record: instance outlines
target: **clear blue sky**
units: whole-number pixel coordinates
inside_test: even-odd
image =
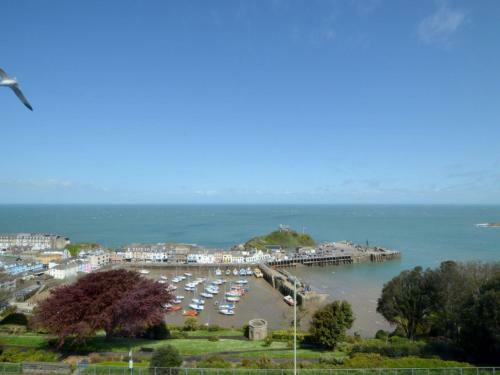
[[[2,2],[0,66],[19,81],[35,112],[26,110],[9,89],[0,87],[0,203],[96,202],[123,203],[220,203],[500,203],[500,4],[497,0],[471,1],[304,0],[260,1],[106,1],[8,0]]]

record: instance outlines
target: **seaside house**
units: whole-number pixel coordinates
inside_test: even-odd
[[[103,249],[98,249],[96,250],[91,250],[80,252],[80,258],[87,261],[90,265],[92,269],[97,269],[111,262],[111,253]]]
[[[93,269],[89,262],[84,260],[78,260],[70,259],[54,266],[50,268],[46,273],[56,279],[60,279],[61,280],[69,278],[76,277],[78,273],[90,273]]]
[[[9,258],[0,260],[0,265],[7,274],[12,275],[19,275],[23,274],[41,272],[44,268],[43,264],[37,261],[27,260],[22,260],[21,258],[7,259]]]
[[[39,233],[18,233],[16,234],[0,234],[0,249],[8,249],[17,247],[20,248],[24,248],[32,250],[42,250],[55,249],[60,250],[64,249],[66,245],[70,243],[69,239],[59,235]]]

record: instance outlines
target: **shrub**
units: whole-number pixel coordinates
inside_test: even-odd
[[[244,325],[243,325],[241,329],[242,329],[243,335],[244,337],[249,338],[249,326],[250,325],[246,324]]]
[[[59,355],[53,352],[40,350],[23,350],[16,348],[6,348],[0,355],[0,362],[8,362],[15,363],[27,361],[30,362],[58,362]]]
[[[264,344],[263,345],[267,347],[271,346],[273,342],[273,337],[272,335],[268,335],[264,340]]]
[[[189,337],[187,332],[183,331],[173,331],[170,336],[171,339],[185,339]]]
[[[386,341],[389,337],[389,332],[382,330],[378,330],[375,335],[375,338],[381,340]]]
[[[160,324],[155,325],[148,328],[141,336],[142,337],[147,339],[156,340],[162,340],[169,339],[171,335],[170,331],[164,323],[160,323]]]
[[[28,320],[25,314],[21,313],[19,313],[13,312],[15,313],[11,313],[1,320],[0,324],[3,325],[16,325],[27,326],[28,324]]]
[[[408,339],[397,337],[393,337],[388,342],[377,339],[368,339],[353,345],[351,351],[353,353],[374,353],[389,357],[421,356],[421,355],[426,344],[421,341],[412,341]]]
[[[222,356],[218,355],[213,355],[201,361],[197,362],[197,367],[200,368],[228,368],[232,367],[231,362],[226,361]]]
[[[210,336],[208,339],[208,341],[212,342],[216,342],[219,341],[219,336]]]
[[[384,357],[379,354],[372,353],[366,354],[358,353],[349,358],[345,359],[341,367],[346,368],[432,368],[455,367],[467,367],[471,366],[467,363],[452,361],[448,361],[432,358],[421,358],[412,356],[397,358],[390,358]]]
[[[319,363],[323,365],[327,365],[331,366],[342,365],[343,363],[343,357],[337,357],[330,354],[322,354],[319,359]]]
[[[181,366],[183,359],[178,350],[174,347],[170,345],[166,345],[156,349],[151,358],[150,365],[150,369],[157,368],[154,372],[158,375],[167,374],[171,373],[168,368],[177,367]],[[165,369],[157,369],[159,368],[167,368]]]
[[[222,329],[221,327],[215,324],[211,324],[207,326],[207,331],[210,332],[214,332],[221,331]]]
[[[345,332],[352,327],[354,321],[354,317],[351,306],[347,301],[335,301],[317,310],[313,315],[310,328],[311,339],[316,343],[324,346],[330,349],[334,349],[338,343],[345,339]]]
[[[183,330],[186,331],[196,331],[199,327],[199,325],[197,319],[193,317],[187,317],[185,321],[183,326]]]
[[[271,369],[275,367],[275,363],[267,356],[265,354],[257,359],[256,364],[259,369]]]

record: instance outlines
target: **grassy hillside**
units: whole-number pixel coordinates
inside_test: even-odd
[[[269,245],[278,245],[284,248],[293,249],[299,247],[310,246],[314,246],[315,242],[313,238],[308,234],[304,233],[299,233],[295,231],[291,230],[276,230],[266,235],[254,237],[245,243],[245,249],[255,248],[260,249],[265,249]]]
[[[66,245],[66,249],[70,252],[71,256],[75,257],[78,256],[79,252],[83,250],[88,250],[97,249],[101,246],[100,245],[95,243],[77,243],[73,244]]]

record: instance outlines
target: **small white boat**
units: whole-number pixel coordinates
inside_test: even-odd
[[[286,303],[291,306],[293,306],[295,303],[293,297],[289,295],[288,295],[283,298]]]
[[[199,294],[201,295],[201,296],[205,298],[213,298],[214,296],[213,294],[205,292]]]
[[[139,272],[139,273],[144,274],[148,274],[151,272],[149,270],[141,269]]]
[[[187,272],[183,274],[187,277],[191,277],[193,275],[191,273]]]
[[[182,300],[178,299],[174,299],[176,300],[173,300],[173,304],[181,304]]]
[[[161,279],[164,280],[168,280],[168,277],[164,276],[160,276]]]
[[[205,301],[203,299],[199,299],[196,298],[192,299],[192,302],[196,304],[203,304],[201,305],[205,304]]]
[[[175,291],[177,288],[177,286],[172,285],[168,285],[166,289],[167,291],[172,292],[170,291]]]
[[[240,285],[244,285],[248,283],[248,280],[244,279],[239,279],[241,280],[237,280],[236,283]]]
[[[173,278],[172,281],[173,283],[177,283],[181,281],[179,278]]]
[[[191,303],[193,304],[189,304],[189,307],[197,311],[200,311],[204,310],[204,306],[199,304]]]
[[[219,312],[224,315],[234,315],[235,313],[233,309],[219,309]]]
[[[206,289],[205,287],[205,292],[212,294],[217,294],[219,293],[219,289],[217,288],[211,287],[207,287]]]
[[[225,271],[225,275],[228,276],[232,275],[231,274],[231,270],[229,269],[228,269]]]
[[[240,268],[239,275],[242,276],[246,276],[246,270],[242,268],[241,270]]]
[[[253,274],[253,272],[249,266],[246,270],[246,275],[248,276],[252,276]]]
[[[185,297],[182,295],[178,295],[177,294],[176,299],[183,300]]]
[[[233,269],[233,274],[234,276],[238,276],[238,271],[235,267],[235,269]]]
[[[166,282],[165,280],[158,280],[158,283],[163,284],[167,283]]]
[[[169,303],[165,304],[162,306],[166,309],[168,309],[172,307],[173,305]]]
[[[195,290],[195,288],[193,287],[185,286],[184,290],[194,292]]]
[[[221,276],[222,274],[222,270],[221,272],[220,268],[217,268],[215,272],[216,277],[217,276]]]
[[[219,306],[219,309],[233,309],[237,306],[235,304],[231,303],[229,304],[223,304]]]
[[[240,301],[240,297],[236,296],[226,296],[226,301],[229,302],[238,302]]]
[[[229,291],[231,292],[226,292],[225,295],[227,297],[239,297],[242,295],[238,292],[234,291]]]

